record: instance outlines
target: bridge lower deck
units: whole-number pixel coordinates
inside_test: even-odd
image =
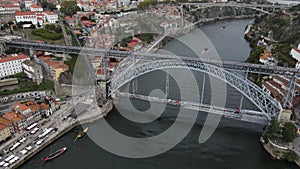
[[[182,108],[192,110],[211,113],[221,115],[226,118],[228,118],[249,122],[263,124],[267,124],[268,120],[266,116],[261,112],[250,110],[240,110],[239,112],[235,109],[217,106],[210,105],[208,104],[198,103],[187,101],[182,101],[155,97],[136,94],[132,94],[118,91],[113,96],[112,94],[113,98],[119,97],[123,97],[131,99],[135,99],[144,101],[148,101],[152,102],[165,104],[182,107]]]

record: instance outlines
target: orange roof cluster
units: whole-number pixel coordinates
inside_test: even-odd
[[[64,18],[67,20],[76,20],[76,18],[72,16],[73,17],[67,16]]]
[[[55,13],[48,11],[43,12],[48,15],[57,15]]]
[[[49,109],[49,105],[45,103],[41,103],[40,106],[40,108],[46,110],[44,109]]]
[[[68,65],[67,65],[63,62],[61,61],[51,60],[47,62],[44,63],[48,64],[51,68],[55,69],[59,69],[60,68],[65,69],[65,70],[69,68]]]
[[[22,112],[26,110],[31,109],[29,107],[25,105],[20,103],[21,102],[17,102],[13,105],[13,109],[16,111],[21,113]]]
[[[2,115],[2,117],[0,117],[0,125],[2,124],[2,123],[8,126],[12,123],[10,122],[16,122],[16,123],[20,121],[26,117],[26,116],[22,114],[22,111],[30,109],[32,111],[30,112],[35,112],[40,109],[46,110],[44,109],[49,109],[49,105],[48,105],[45,103],[41,103],[40,105],[35,102],[27,102],[23,104],[19,102],[16,102],[13,106],[13,110],[9,112]],[[1,130],[1,126],[0,126],[0,130]]]
[[[300,53],[300,49],[296,48],[292,48],[298,53]]]
[[[35,112],[40,109],[40,105],[39,105],[35,102],[26,102],[25,105],[30,108],[32,112]]]
[[[0,117],[0,130],[4,130],[3,129],[10,126],[11,124],[12,123],[8,120],[2,117]]]
[[[32,15],[36,16],[36,12],[30,11],[16,11],[15,14],[15,16],[25,16]]]
[[[47,61],[51,60],[51,57],[47,55],[42,56],[38,57],[39,60],[43,61]]]
[[[260,58],[266,60],[273,58],[272,53],[270,51],[266,50],[263,51],[265,52],[261,54]]]
[[[100,68],[98,69],[97,70],[97,75],[101,75],[104,74],[104,69]]]
[[[18,113],[14,111],[10,111],[10,112],[4,114],[2,117],[12,122],[18,122],[22,120],[22,119],[26,117],[20,113]]]
[[[34,8],[42,8],[42,7],[36,4],[32,4],[31,7]]]
[[[18,8],[20,6],[16,4],[3,4],[1,5],[0,6],[2,6],[4,8]]]
[[[17,55],[8,55],[5,57],[0,58],[0,63],[8,62],[22,59],[31,59],[26,55],[21,53]]]
[[[266,87],[273,95],[275,99],[279,102],[281,102],[283,99],[283,97],[280,93],[267,83],[265,82],[263,82],[262,85]]]

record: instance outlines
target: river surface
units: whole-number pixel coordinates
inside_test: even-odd
[[[187,136],[176,146],[165,153],[153,157],[137,159],[132,159],[118,156],[110,153],[98,146],[89,137],[85,137],[73,143],[75,138],[81,127],[75,128],[46,148],[20,167],[23,169],[63,169],[67,168],[78,169],[152,169],[156,168],[169,169],[295,169],[299,167],[290,162],[273,160],[260,144],[259,139],[263,126],[255,124],[223,118],[220,123],[217,129],[213,134],[205,143],[199,144],[198,139],[201,130],[205,121],[207,113],[200,112],[192,129]],[[243,38],[244,27],[252,20],[235,20],[233,21],[222,21],[202,26],[201,29],[210,39],[222,59],[230,60],[245,61],[250,50],[249,45]],[[115,108],[106,118],[107,122],[121,133],[134,137],[151,137],[164,131],[173,124],[179,111],[179,107],[167,106],[160,118],[148,124],[135,123],[127,120]],[[179,55],[187,54],[191,56],[196,53],[200,54],[207,45],[197,38],[198,29],[176,40],[172,40],[163,48]],[[206,79],[203,103],[210,103],[212,95],[217,93],[226,91],[226,107],[235,108],[239,107],[239,103],[241,96],[233,87],[227,86],[225,90],[211,83],[212,81]],[[164,91],[165,73],[162,71],[155,71],[137,79],[139,85],[138,92],[142,94],[148,94],[154,89],[159,89]],[[200,95],[196,93],[190,81],[185,81],[185,90],[178,90],[180,85],[176,83],[174,78],[170,78],[170,91],[169,98],[178,99],[184,93],[192,100],[198,100]],[[56,159],[44,164],[41,160],[52,152],[65,146],[69,147],[67,152]],[[142,111],[146,110],[150,107],[150,103],[139,101],[131,101],[130,103],[137,109]],[[201,91],[204,73],[192,71],[191,70]],[[122,111],[130,114],[130,110],[126,107],[128,100],[124,99],[119,99],[119,106],[123,107]],[[243,108],[254,109],[258,109],[248,100],[244,98]],[[90,132],[96,134],[101,120],[90,125]],[[185,47],[194,45],[194,53]],[[184,110],[189,117],[190,110]],[[106,135],[99,134],[103,139]],[[140,144],[138,148],[143,148]],[[161,50],[158,52],[165,52]],[[204,76],[209,79],[207,75]]]

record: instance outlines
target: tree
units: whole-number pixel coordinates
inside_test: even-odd
[[[291,151],[290,151],[284,155],[287,161],[292,162],[294,162],[297,158],[297,156],[295,152]]]
[[[33,24],[31,24],[30,28],[33,29],[35,29],[37,27]]]
[[[144,1],[139,3],[138,5],[138,9],[143,10],[147,8],[149,8],[147,7],[151,5],[155,5],[159,2],[156,0],[144,0]]]
[[[55,5],[51,3],[46,0],[42,0],[41,5],[44,9],[45,9],[45,8],[50,10],[56,8],[56,6]]]
[[[267,137],[271,139],[276,139],[280,137],[280,127],[278,121],[276,119],[272,119],[271,123],[268,127],[266,134]]]
[[[286,122],[284,125],[283,129],[282,134],[284,141],[288,142],[292,142],[294,139],[296,135],[297,130],[295,124],[291,122]]]
[[[81,10],[77,5],[77,4],[76,0],[64,0],[61,4],[61,6],[60,11],[65,14],[65,15],[70,16],[74,15],[76,12]]]

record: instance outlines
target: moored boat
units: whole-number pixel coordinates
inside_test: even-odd
[[[49,155],[45,158],[44,159],[45,162],[49,161],[55,158],[64,153],[67,149],[65,146],[64,148],[60,149],[53,153]]]
[[[87,132],[88,131],[88,127],[86,128],[81,132],[77,135],[76,139],[83,137]]]

